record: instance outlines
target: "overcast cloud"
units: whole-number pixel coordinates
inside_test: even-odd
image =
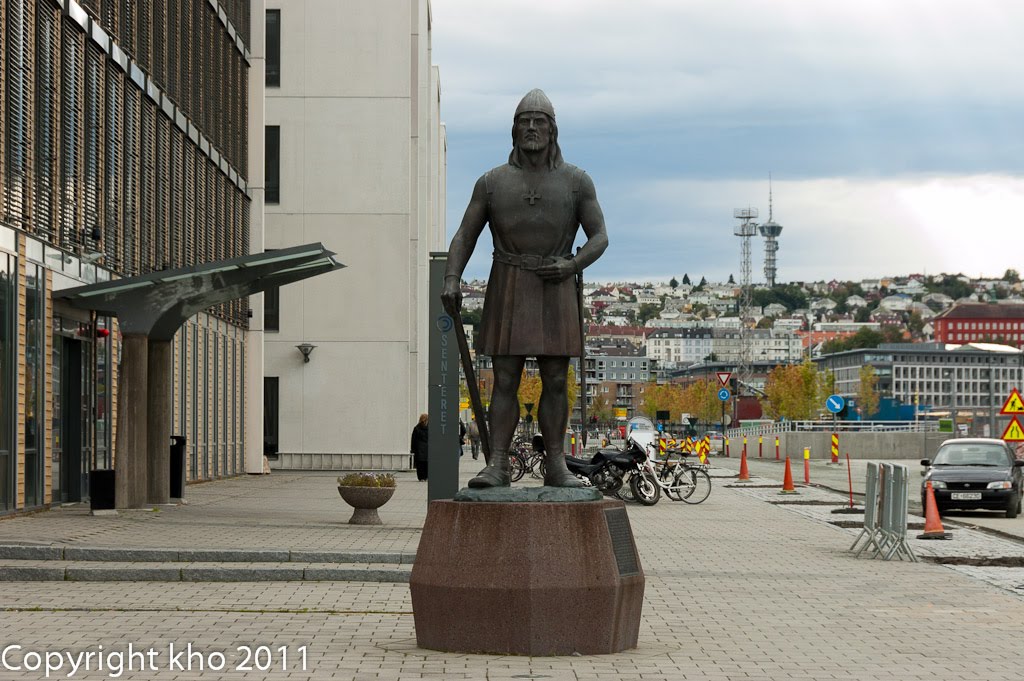
[[[716,280],[740,275],[740,245],[732,209],[751,206],[768,216],[768,173],[773,177],[775,221],[784,226],[778,256],[779,281],[873,277],[914,272],[955,272],[993,277],[1024,264],[1024,55],[1019,32],[1024,25],[1024,4],[1016,0],[782,0],[741,2],[732,0],[432,0],[433,59],[441,71],[442,115],[448,134],[448,236],[457,230],[475,178],[508,157],[512,112],[525,91],[541,86],[555,104],[564,156],[593,176],[607,220],[611,246],[603,258],[586,271],[589,280],[656,280],[684,274]],[[486,277],[492,244],[485,233],[464,276]],[[763,239],[753,243],[752,280],[763,281]]]

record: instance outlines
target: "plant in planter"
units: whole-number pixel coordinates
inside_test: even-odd
[[[337,478],[339,493],[345,502],[354,507],[354,512],[348,524],[377,525],[382,525],[377,509],[389,500],[394,493],[396,486],[396,482],[393,474],[351,473]]]

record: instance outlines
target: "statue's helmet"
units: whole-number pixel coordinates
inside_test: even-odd
[[[555,115],[552,103],[543,91],[539,89],[533,89],[524,96],[517,107],[515,112],[514,119],[524,112],[537,112],[546,114],[554,121]]]

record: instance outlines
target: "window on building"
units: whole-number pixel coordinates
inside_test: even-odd
[[[280,287],[273,287],[264,291],[264,330],[276,332],[279,331],[280,319]]]
[[[273,459],[278,458],[279,446],[279,377],[264,377],[264,455]]]
[[[266,74],[265,83],[266,87],[280,87],[280,61],[281,31],[280,23],[281,13],[279,9],[266,10],[266,46]]]
[[[280,126],[266,126],[265,131],[265,203],[270,204],[279,204],[280,197]]]

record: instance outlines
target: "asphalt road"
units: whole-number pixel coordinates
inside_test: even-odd
[[[839,465],[832,465],[820,460],[811,460],[810,465],[810,484],[828,488],[847,495],[852,484],[855,503],[859,505],[863,502],[867,464],[869,460],[852,460],[848,471],[845,460]],[[1024,514],[1013,519],[1006,518],[1002,513],[983,511],[948,511],[943,517],[943,521],[968,526],[978,527],[1024,540]],[[760,458],[747,456],[750,475],[780,481],[784,479],[784,462],[775,462],[773,452],[771,457]],[[918,459],[901,460],[873,461],[906,465],[910,470],[911,489],[909,509],[911,513],[923,516],[916,487],[922,469]],[[712,457],[712,462],[715,466],[739,471],[740,457]],[[800,485],[804,479],[803,460],[791,460],[792,473],[795,484]]]

